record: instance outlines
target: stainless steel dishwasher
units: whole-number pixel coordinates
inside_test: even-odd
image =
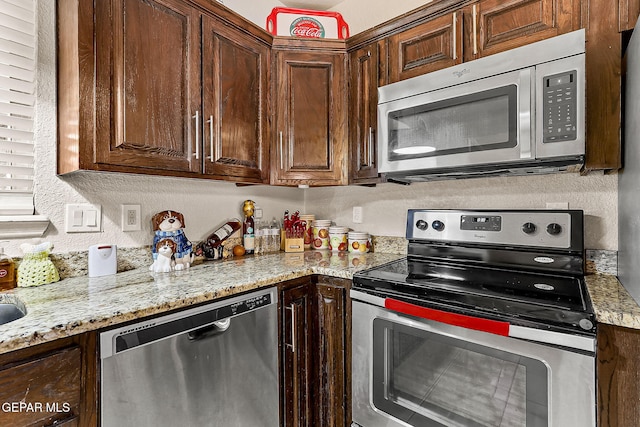
[[[273,288],[231,298],[100,333],[101,357],[101,427],[150,426],[172,426],[191,427],[214,426],[279,426],[279,393],[277,363],[277,291]]]

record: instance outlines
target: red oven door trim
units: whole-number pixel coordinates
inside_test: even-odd
[[[437,310],[419,306],[390,298],[386,298],[384,302],[385,308],[397,312],[426,319],[432,320],[447,324],[504,336],[509,336],[510,323],[506,322],[491,320],[465,315]]]

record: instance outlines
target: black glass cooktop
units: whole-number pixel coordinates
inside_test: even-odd
[[[405,258],[354,275],[352,288],[386,298],[392,298],[423,306],[508,321],[514,324],[563,330],[590,334],[595,332],[595,318],[582,277],[540,273],[490,267],[418,260],[409,260]]]

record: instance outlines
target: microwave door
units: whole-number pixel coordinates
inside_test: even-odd
[[[527,123],[531,113],[531,84],[532,74],[530,68],[493,77],[379,104],[379,134],[380,172],[391,172],[443,168],[479,164],[509,162],[533,158],[531,128],[520,124]]]

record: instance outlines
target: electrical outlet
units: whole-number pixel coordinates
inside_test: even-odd
[[[363,208],[359,206],[355,207],[353,207],[352,219],[353,223],[362,223],[363,221]]]
[[[121,225],[122,231],[141,231],[141,205],[126,205],[122,204],[121,207]]]

